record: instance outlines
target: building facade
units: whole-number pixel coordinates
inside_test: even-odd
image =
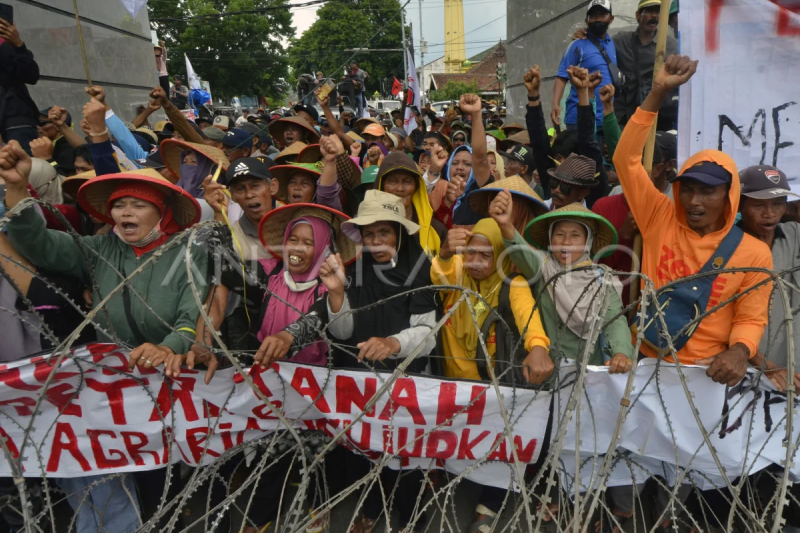
[[[92,83],[105,87],[108,103],[123,120],[130,121],[135,117],[137,105],[146,105],[149,99],[148,93],[158,82],[147,11],[144,7],[136,18],[131,17],[119,0],[77,0],[87,60]],[[72,0],[3,0],[13,6],[15,22],[21,37],[39,65],[41,77],[37,84],[28,88],[39,109],[57,105],[67,108],[74,119],[79,118],[87,98],[84,88],[88,85]]]
[[[546,118],[550,113],[554,82],[559,65],[576,29],[585,27],[586,8],[591,0],[507,0],[507,56],[507,112],[510,120],[524,120],[527,95],[523,82],[524,73],[534,65],[539,65],[543,79],[542,84],[541,99]],[[637,0],[612,0],[614,19],[610,29],[611,34],[635,28]]]

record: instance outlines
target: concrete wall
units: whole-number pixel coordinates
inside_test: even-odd
[[[577,28],[585,27],[585,9],[590,0],[507,0],[508,67],[507,110],[510,120],[524,121],[527,94],[522,81],[523,74],[534,65],[539,64],[543,79],[541,98],[546,118],[550,113],[554,80],[560,62],[566,49],[572,41],[572,35]],[[615,19],[611,27],[611,33],[623,30],[630,30],[636,24],[635,15],[638,0],[612,0]]]
[[[134,118],[136,105],[148,103],[148,91],[158,83],[150,35],[150,27],[145,7],[134,20],[118,0],[77,0],[92,83],[104,86],[109,104],[123,120],[129,121]],[[84,91],[87,82],[73,7],[72,0],[3,0],[13,6],[15,21],[21,37],[33,54],[40,68],[41,78],[35,86],[29,86],[30,93],[39,108],[57,105],[67,108],[74,118],[80,117],[87,97]]]

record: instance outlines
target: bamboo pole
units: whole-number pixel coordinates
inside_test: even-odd
[[[77,0],[73,0],[73,4],[77,28],[82,55],[83,62],[88,85],[90,88],[92,85],[90,71],[86,55],[85,46],[81,23],[79,14],[78,9]]]
[[[671,0],[661,0],[660,12],[656,46],[656,52],[653,74],[653,80],[655,83],[655,75],[662,67],[665,60],[668,31],[669,13],[671,4]],[[653,157],[657,127],[657,118],[653,124],[646,143],[643,158],[643,164],[648,174],[652,173]],[[634,239],[633,251],[640,260],[640,271],[643,246],[643,242],[640,234]],[[636,281],[631,284],[630,297],[630,302],[632,303],[639,299],[640,283]]]

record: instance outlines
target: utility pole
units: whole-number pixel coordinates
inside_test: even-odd
[[[424,54],[426,46],[423,36],[423,27],[422,22],[423,18],[422,11],[422,0],[419,0],[419,20],[420,42],[419,44],[420,48],[420,56],[421,68],[420,85],[421,89],[420,94],[420,105],[421,107],[425,105],[425,94],[426,90],[425,79],[425,69]]]

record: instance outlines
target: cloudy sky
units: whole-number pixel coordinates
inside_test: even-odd
[[[498,40],[506,38],[506,0],[464,0],[464,17],[467,57],[473,56],[494,45]],[[422,17],[423,37],[428,42],[428,52],[425,58],[426,63],[442,56],[444,51],[444,0],[422,0]],[[293,9],[294,23],[299,36],[316,20],[316,7],[310,7]],[[417,51],[417,61],[419,61],[419,31],[420,19],[419,0],[412,0],[406,10],[407,22],[413,26],[414,42]],[[292,3],[302,3],[308,0],[291,0]]]

